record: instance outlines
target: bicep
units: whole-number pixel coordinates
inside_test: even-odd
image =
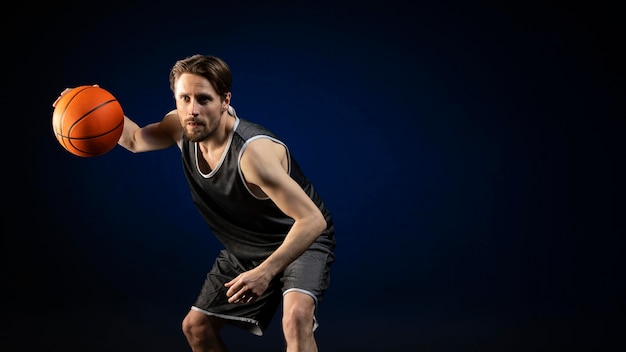
[[[317,207],[300,186],[287,172],[286,153],[285,147],[269,140],[260,140],[255,142],[247,148],[242,157],[241,164],[242,172],[247,182],[253,184],[263,191],[284,213],[294,219],[301,219],[306,217],[317,211]]]

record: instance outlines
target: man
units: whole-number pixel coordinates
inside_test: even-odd
[[[196,55],[175,62],[169,77],[177,108],[166,114],[162,120],[141,127],[125,116],[124,130],[118,144],[134,153],[153,151],[177,145],[181,149],[183,167],[194,203],[214,234],[224,246],[215,261],[196,300],[182,322],[182,329],[193,351],[227,351],[226,347],[219,334],[224,324],[230,324],[262,336],[282,300],[283,307],[282,325],[287,351],[318,351],[314,333],[317,326],[315,315],[317,306],[329,284],[329,269],[334,260],[334,227],[330,213],[310,181],[305,176],[286,145],[273,133],[261,126],[238,117],[234,109],[230,106],[232,77],[230,69],[224,61],[214,56]]]

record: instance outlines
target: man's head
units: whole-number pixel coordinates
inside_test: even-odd
[[[231,95],[231,72],[226,63],[217,57],[211,56],[194,55],[185,59],[177,61],[170,72],[170,82],[176,103],[176,107],[181,125],[186,136],[191,142],[202,142],[217,134],[223,134],[224,118],[228,113]]]
[[[184,72],[198,75],[207,79],[213,86],[216,92],[223,100],[231,90],[232,82],[232,75],[229,66],[220,58],[213,56],[196,54],[176,62],[172,68],[169,77],[170,87],[173,93],[176,94],[175,89],[176,82]]]

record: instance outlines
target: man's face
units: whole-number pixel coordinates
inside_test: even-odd
[[[199,142],[208,138],[220,124],[221,118],[228,105],[228,98],[223,102],[209,81],[205,78],[198,75],[187,73],[183,73],[177,81],[175,85],[175,97],[177,110],[184,133],[189,140],[195,142]]]

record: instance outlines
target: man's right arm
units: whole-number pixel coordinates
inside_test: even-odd
[[[159,122],[152,123],[142,127],[126,116],[124,120],[124,127],[123,132],[117,144],[134,153],[145,152],[165,149],[174,145],[179,145],[182,137],[182,128],[180,124],[176,110],[172,110]]]

